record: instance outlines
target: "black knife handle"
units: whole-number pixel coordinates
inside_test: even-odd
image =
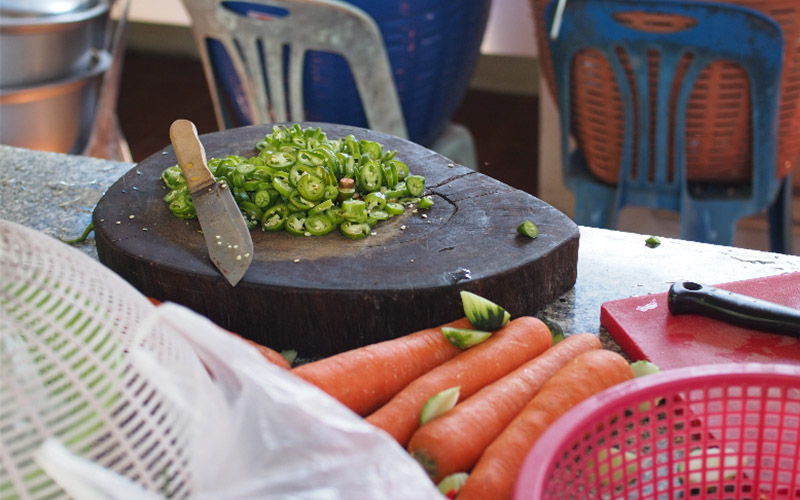
[[[742,327],[800,337],[800,310],[771,302],[713,287],[706,286],[690,281],[681,281],[673,284],[668,293],[668,308],[673,315],[688,314],[695,314],[709,317]]]

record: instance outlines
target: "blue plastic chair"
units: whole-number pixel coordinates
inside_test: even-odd
[[[678,0],[568,0],[550,42],[553,61],[561,126],[565,184],[576,196],[575,219],[578,224],[599,227],[615,228],[621,207],[632,205],[680,212],[681,239],[728,245],[733,244],[737,221],[741,218],[768,210],[770,229],[770,249],[789,254],[791,243],[791,177],[776,178],[778,111],[783,59],[783,35],[778,25],[767,16],[749,9],[725,4]],[[746,185],[718,184],[690,185],[686,178],[685,139],[685,120],[690,93],[700,72],[715,59],[737,63],[748,75],[751,93],[752,151],[752,182]],[[582,49],[596,49],[609,61],[621,93],[623,105],[624,138],[617,185],[610,185],[599,180],[591,173],[579,148],[570,154],[570,131],[572,126],[570,74],[573,56]],[[619,13],[642,12],[686,16],[695,22],[683,31],[655,33],[643,31],[618,23]],[[658,50],[658,78],[655,108],[633,104],[650,102],[648,52]],[[694,56],[677,88],[675,109],[671,107],[671,91],[676,72],[686,53]],[[551,30],[556,14],[558,0],[553,0],[546,9],[546,26]],[[626,53],[633,76],[628,79],[618,53],[620,49]],[[674,159],[674,173],[670,176],[668,170],[670,151]],[[651,109],[656,115],[651,122]]]

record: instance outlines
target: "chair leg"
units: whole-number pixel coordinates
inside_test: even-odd
[[[574,188],[573,190],[576,199],[574,219],[577,224],[593,227],[604,228],[611,228],[615,223],[615,216],[616,190],[610,186],[579,181],[573,184]]]
[[[790,173],[783,179],[777,195],[768,209],[769,234],[771,251],[781,253],[787,254],[791,253],[792,239],[791,235],[792,223],[791,207],[792,195],[792,178]]]
[[[575,196],[575,207],[573,219],[579,225],[601,228],[613,228],[616,224],[616,186],[609,185],[599,181],[590,173],[583,155],[580,149],[576,149],[569,157],[569,161],[565,164],[564,181],[566,185]]]
[[[733,246],[738,217],[732,216],[730,205],[721,205],[707,204],[700,202],[692,202],[683,206],[680,219],[681,231],[681,238],[685,240],[729,246]]]

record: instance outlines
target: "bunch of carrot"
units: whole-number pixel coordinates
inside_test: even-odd
[[[443,327],[469,328],[466,318],[444,325],[357,349],[293,368],[292,372],[317,386],[393,437],[415,457],[436,483],[453,474],[470,472],[458,495],[458,500],[481,499],[510,499],[523,459],[541,433],[562,414],[588,396],[634,376],[629,363],[618,354],[602,349],[598,337],[589,333],[572,335],[554,345],[549,328],[540,320],[527,316],[513,319],[478,345],[462,350],[448,343],[441,332]],[[452,409],[420,426],[420,415],[426,402],[438,393],[459,386],[458,402]]]

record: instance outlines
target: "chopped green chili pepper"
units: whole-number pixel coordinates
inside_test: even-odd
[[[385,209],[390,215],[398,215],[403,213],[406,209],[402,205],[396,202],[387,202]]]
[[[90,222],[81,235],[73,239],[65,240],[59,236],[58,239],[67,244],[75,244],[80,243],[86,240],[88,236],[94,229],[93,222]]]
[[[298,236],[302,236],[306,233],[305,226],[306,216],[304,212],[295,212],[290,214],[289,214],[286,220],[286,225],[285,227],[286,231],[293,235]]]
[[[386,198],[384,194],[379,192],[370,192],[365,196],[364,200],[368,211],[375,209],[383,209],[387,203]]]
[[[287,206],[283,204],[274,205],[265,211],[262,217],[261,222],[262,230],[269,232],[275,232],[280,231],[284,228],[288,214],[288,210]]]
[[[417,197],[421,195],[424,189],[425,181],[425,177],[418,175],[409,175],[405,180],[408,190],[409,194],[413,197]]]
[[[295,234],[324,234],[338,227],[345,236],[359,238],[370,234],[369,226],[404,212],[404,204],[420,203],[422,209],[430,205],[428,199],[419,200],[424,188],[424,177],[410,175],[406,164],[396,158],[397,151],[387,150],[378,142],[358,139],[352,135],[331,141],[320,128],[302,128],[296,123],[290,126],[273,126],[272,131],[256,143],[257,155],[252,157],[233,155],[208,160],[209,168],[218,180],[228,184],[249,228],[260,224],[263,231],[286,230]],[[187,219],[197,217],[179,166],[173,165],[162,171],[161,178],[168,190],[163,198],[176,217]]]
[[[408,175],[409,175],[409,171],[408,167],[404,162],[394,159],[390,163],[396,168],[398,176],[398,181],[405,180]]]
[[[297,155],[297,159],[299,163],[309,166],[319,166],[323,164],[325,160],[324,155],[316,154],[311,151],[305,150],[300,150]]]
[[[307,199],[297,190],[293,190],[289,197],[290,206],[291,205],[295,207],[301,211],[305,211],[309,210],[315,206],[315,202]]]
[[[360,223],[349,221],[344,221],[340,226],[340,232],[344,235],[349,238],[355,239],[359,239],[364,238],[372,233],[369,225],[365,223]]]
[[[391,215],[385,210],[378,208],[376,208],[368,211],[368,217],[377,220],[375,221],[380,221],[387,220]]]
[[[167,188],[172,189],[176,189],[181,185],[185,185],[185,180],[182,175],[180,167],[179,168],[177,165],[166,168],[162,173],[161,177],[163,181]]]
[[[384,193],[388,199],[396,199],[408,196],[409,192],[405,181],[401,181],[391,188],[387,189]]]
[[[434,202],[431,196],[425,196],[420,199],[420,200],[418,204],[419,208],[422,209],[428,209],[434,205]]]
[[[272,185],[275,190],[283,197],[288,198],[291,194],[293,190],[291,185],[289,181],[289,176],[285,173],[276,173],[273,177],[272,181]]]
[[[349,221],[362,221],[366,216],[366,203],[362,200],[345,200],[342,204],[342,214],[345,219]]]
[[[305,221],[305,228],[310,233],[317,236],[326,234],[332,230],[333,230],[334,226],[331,220],[323,213],[319,213],[308,216]]]
[[[296,164],[297,157],[294,153],[287,151],[280,151],[269,154],[265,161],[268,166],[281,169],[287,169]]]
[[[323,201],[316,205],[308,211],[308,215],[314,215],[319,213],[323,213],[327,210],[333,207],[333,203],[330,199]]]
[[[341,225],[345,220],[344,216],[343,216],[341,207],[333,207],[325,211],[325,215],[329,218],[334,225],[337,226]]]
[[[526,236],[533,239],[537,237],[539,233],[538,227],[530,220],[526,220],[517,226],[517,232],[521,235]]]
[[[378,163],[373,160],[368,160],[357,172],[357,180],[362,191],[367,192],[372,192],[380,189],[383,183],[383,175],[382,170]]]
[[[362,155],[367,155],[369,158],[374,160],[381,159],[383,155],[382,147],[379,143],[372,141],[363,140],[359,142],[360,146],[360,151]]]
[[[655,236],[650,236],[645,242],[646,246],[650,248],[655,248],[659,246],[660,246],[661,242],[659,238]]]
[[[255,192],[253,199],[254,204],[258,207],[263,209],[264,208],[269,207],[272,202],[272,197],[268,190],[264,189]]]
[[[312,174],[306,174],[301,176],[297,184],[297,189],[302,197],[308,200],[316,202],[320,200],[324,197],[326,185],[324,183],[322,179]]]

